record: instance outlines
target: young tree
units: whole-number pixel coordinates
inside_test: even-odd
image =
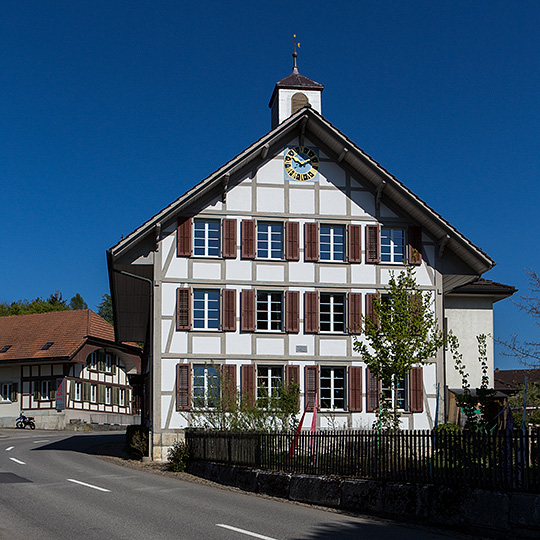
[[[373,313],[365,318],[362,333],[364,340],[355,339],[354,349],[361,354],[372,375],[376,376],[386,388],[390,388],[392,397],[391,403],[381,391],[377,416],[377,423],[383,430],[399,430],[400,418],[398,408],[397,383],[408,374],[415,365],[419,365],[436,356],[438,350],[444,343],[443,333],[438,326],[434,311],[431,293],[422,291],[416,281],[414,265],[406,265],[404,269],[397,276],[393,272],[384,293],[373,298]]]
[[[112,325],[114,324],[113,319],[113,313],[112,300],[110,294],[106,293],[102,296],[102,301],[97,305],[98,311],[98,315],[100,316]]]
[[[69,305],[70,310],[84,310],[88,309],[88,307],[87,303],[83,300],[82,296],[77,292],[76,295],[71,298]]]
[[[478,360],[481,366],[482,375],[480,388],[476,388],[475,395],[471,391],[468,372],[466,370],[463,360],[463,356],[459,351],[459,342],[457,337],[451,332],[447,339],[450,352],[454,360],[454,367],[459,373],[462,379],[462,385],[463,395],[456,395],[456,400],[458,405],[467,418],[465,427],[473,431],[484,432],[488,430],[491,419],[486,416],[488,405],[492,402],[495,395],[495,391],[489,388],[489,368],[487,358],[487,335],[481,334],[476,337],[478,346]]]
[[[497,342],[505,347],[506,351],[501,352],[504,355],[517,357],[525,366],[535,368],[540,367],[540,342],[522,342],[518,340],[518,336],[514,334],[508,343],[497,339]],[[513,302],[517,307],[534,318],[536,324],[540,327],[540,276],[530,268],[527,272],[529,283],[529,296],[519,296],[520,300]]]

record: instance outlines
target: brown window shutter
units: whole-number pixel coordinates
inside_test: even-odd
[[[379,406],[380,387],[379,380],[373,375],[371,373],[369,369],[366,370],[367,386],[367,408],[366,408],[368,412],[373,412],[377,410]]]
[[[191,363],[185,364],[177,364],[176,396],[176,411],[182,411],[189,410],[191,407]]]
[[[187,257],[191,256],[192,252],[192,218],[181,217],[178,219],[177,232],[177,256],[182,257]]]
[[[380,229],[379,225],[366,225],[366,263],[380,263]]]
[[[223,258],[236,258],[237,252],[237,219],[223,219],[222,226],[222,254]]]
[[[242,220],[241,225],[241,257],[244,259],[254,259],[256,251],[255,246],[255,220]]]
[[[255,366],[252,364],[241,365],[241,393],[242,401],[252,406],[255,404]]]
[[[299,222],[289,222],[289,221],[285,223],[285,229],[286,243],[285,256],[286,260],[293,261],[300,261],[299,237],[300,238],[299,226]]]
[[[232,289],[223,289],[222,294],[222,307],[223,311],[222,316],[222,331],[236,331],[236,290]]]
[[[287,365],[286,368],[286,384],[293,383],[299,384],[300,380],[300,366],[296,365]]]
[[[408,229],[408,262],[416,265],[420,265],[422,261],[422,228],[418,226],[410,226]]]
[[[349,323],[349,332],[352,334],[360,334],[362,330],[361,328],[362,322],[362,293],[348,293]]]
[[[233,410],[236,404],[237,392],[237,369],[235,364],[226,364],[222,366],[222,391],[223,407],[225,411]]]
[[[372,320],[378,325],[378,317],[375,316],[374,311],[373,299],[378,296],[378,293],[367,293],[366,296],[366,319],[368,318]]]
[[[349,262],[354,263],[361,263],[361,225],[354,225],[352,224],[348,226],[348,234]]]
[[[305,407],[307,411],[314,411],[315,401],[318,391],[318,366],[305,366]]]
[[[241,290],[241,331],[247,332],[251,332],[255,331],[255,290],[251,289]]]
[[[285,298],[285,306],[286,310],[285,327],[286,332],[291,333],[299,333],[299,311],[300,295],[299,291],[286,291]]]
[[[300,381],[300,366],[294,365],[286,365],[286,384],[290,389],[290,385],[294,383],[299,385]],[[298,407],[300,407],[300,394],[298,397]]]
[[[177,330],[191,330],[191,288],[177,288],[177,304],[176,308],[177,320]]]
[[[410,397],[410,412],[423,412],[423,371],[422,367],[416,367],[411,370],[409,375]]]
[[[350,366],[349,369],[349,411],[354,412],[362,412],[362,367],[358,366]]]
[[[306,261],[318,261],[319,257],[319,230],[318,223],[308,222],[305,225],[305,229],[304,233],[305,237],[305,246],[304,257]]]
[[[304,297],[304,333],[319,333],[319,295],[317,291],[306,291]]]

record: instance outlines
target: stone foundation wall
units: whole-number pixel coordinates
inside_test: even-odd
[[[151,437],[152,441],[152,454],[151,458],[153,461],[162,462],[167,460],[168,450],[178,441],[185,441],[185,434],[184,430],[179,430],[178,432],[152,433]]]
[[[234,486],[244,490],[306,503],[341,509],[350,512],[448,527],[495,538],[540,538],[540,494],[506,493],[470,488],[454,488],[432,485],[404,484],[370,480],[343,479],[271,472],[204,462],[192,462],[188,468],[190,473],[224,485]]]

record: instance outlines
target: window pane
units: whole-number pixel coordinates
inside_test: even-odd
[[[194,254],[200,256],[210,256],[215,257],[220,255],[220,222],[213,220],[194,220]]]
[[[283,225],[280,223],[275,223],[261,222],[257,224],[257,258],[281,259],[283,251]]]

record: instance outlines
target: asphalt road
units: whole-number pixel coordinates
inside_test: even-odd
[[[294,503],[240,492],[208,484],[183,480],[170,476],[126,467],[89,453],[93,447],[119,442],[125,435],[116,433],[75,435],[64,432],[17,430],[2,429],[0,433],[0,540],[27,540],[32,537],[41,540],[155,540],[203,539],[244,540],[256,538],[265,540],[388,539],[442,540],[450,537],[426,528],[403,526],[382,520],[363,519]]]

